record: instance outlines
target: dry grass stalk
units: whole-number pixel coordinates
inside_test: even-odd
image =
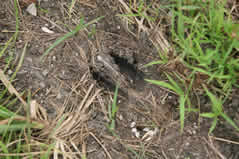
[[[151,21],[144,17],[140,16],[133,16],[131,17],[127,17],[123,19],[125,21],[126,27],[127,29],[129,24],[133,22],[133,23],[137,24],[138,28],[138,32],[137,35],[128,29],[128,31],[134,35],[134,36],[139,37],[139,33],[141,32],[145,32],[149,37],[150,40],[156,48],[162,52],[166,55],[170,52],[168,51],[172,51],[172,47],[170,45],[168,41],[165,37],[163,33],[158,26],[158,24],[157,24],[152,21]],[[132,12],[131,8],[130,8],[124,0],[119,0],[119,1],[122,6],[121,6],[123,14],[131,14]],[[146,20],[149,25],[149,27],[145,25],[145,22]],[[144,10],[144,14],[147,15],[147,14]],[[135,6],[136,6],[135,2],[134,5]]]
[[[27,110],[27,104],[23,98],[22,98],[18,92],[13,86],[9,80],[7,78],[4,73],[2,69],[0,69],[0,80],[2,81],[6,88],[8,88],[8,90],[11,94],[15,94],[17,98],[21,101],[24,106],[25,110]]]
[[[58,114],[55,120],[51,121],[50,126],[46,128],[41,131],[40,137],[45,140],[41,142],[50,144],[55,143],[55,145],[53,148],[53,155],[55,159],[60,155],[66,158],[73,159],[86,154],[86,147],[84,143],[85,138],[89,135],[85,122],[89,119],[91,113],[90,108],[93,103],[100,92],[100,90],[96,88],[94,83],[89,85],[89,81],[87,76],[82,76],[84,80],[80,80],[81,82],[76,85],[78,86],[71,89],[73,93],[74,91],[78,96],[82,96],[82,93],[86,93],[85,94],[78,107],[74,106],[70,106],[71,108],[66,104],[65,106],[60,109]],[[76,87],[85,87],[88,85],[88,91],[81,91],[81,94],[76,92]],[[82,153],[79,149],[75,146],[79,144],[83,145]],[[78,88],[81,90],[84,88]]]

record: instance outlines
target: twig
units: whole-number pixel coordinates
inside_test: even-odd
[[[89,133],[98,143],[98,145],[99,143],[101,147],[102,147],[109,158],[110,159],[112,159],[111,155],[109,153],[105,147],[95,135],[91,132]]]
[[[224,155],[221,154],[221,152],[214,145],[210,137],[209,137],[209,141],[207,141],[207,139],[204,136],[203,139],[208,145],[221,159],[226,159],[226,157]],[[210,141],[210,142],[209,142]]]
[[[233,144],[239,145],[239,142],[233,141],[226,139],[216,137],[210,136],[209,137],[215,140],[221,141]]]
[[[49,22],[54,26],[57,27],[57,28],[65,33],[69,32],[67,31],[61,27],[51,20],[43,16],[40,16],[41,18]]]
[[[15,94],[18,99],[22,102],[25,107],[24,107],[27,111],[27,107],[28,105],[23,99],[17,91],[13,86],[11,83],[6,77],[3,71],[2,70],[1,68],[0,71],[0,79],[6,87],[7,89],[8,87],[8,91],[12,94]]]
[[[94,84],[91,84],[91,85],[88,90],[84,98],[81,102],[80,106],[79,106],[77,111],[80,112],[83,108],[84,104],[85,104],[87,99],[89,96],[89,95],[91,92],[94,86]]]

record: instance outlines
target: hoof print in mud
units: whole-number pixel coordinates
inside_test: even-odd
[[[144,75],[142,71],[138,70],[135,64],[133,64],[129,63],[127,59],[116,55],[100,54],[98,54],[94,59],[93,63],[93,67],[91,70],[93,77],[98,83],[101,86],[112,91],[114,91],[116,84],[118,84],[120,88],[120,93],[124,92],[126,95],[129,88],[135,88],[136,86],[136,81],[143,80]]]

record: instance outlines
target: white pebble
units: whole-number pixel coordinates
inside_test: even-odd
[[[44,77],[45,76],[48,74],[48,70],[46,68],[45,71],[44,69],[42,73]]]
[[[8,71],[8,75],[10,75],[14,72],[13,71],[9,69]]]
[[[135,121],[134,123],[133,121],[130,125],[131,128],[134,128],[136,125]]]
[[[43,27],[41,28],[43,32],[47,33],[52,34],[55,32],[51,30],[46,27]]]
[[[145,128],[142,130],[146,132],[150,131],[150,129],[146,127],[147,128]]]
[[[137,132],[137,130],[138,129],[134,128],[132,130],[133,133]]]
[[[136,133],[135,131],[135,135],[138,139],[140,136],[140,132],[137,131]]]

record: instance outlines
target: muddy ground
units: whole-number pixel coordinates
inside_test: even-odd
[[[87,93],[92,100],[90,104],[90,115],[82,126],[86,127],[88,134],[78,142],[78,148],[82,150],[82,142],[86,145],[87,159],[111,158],[116,159],[136,158],[153,159],[220,159],[224,158],[233,159],[239,159],[239,145],[230,141],[239,141],[239,134],[227,124],[221,122],[213,133],[213,137],[208,136],[211,120],[199,118],[197,114],[187,114],[185,122],[184,134],[180,134],[180,125],[177,104],[177,96],[171,92],[145,82],[144,78],[165,80],[164,73],[167,68],[157,66],[146,68],[141,66],[159,58],[156,49],[146,34],[141,33],[139,37],[135,37],[128,32],[120,18],[116,15],[121,14],[118,1],[102,0],[83,1],[75,4],[74,9],[70,16],[68,10],[71,0],[43,0],[38,7],[38,16],[33,16],[26,12],[25,6],[22,6],[19,15],[20,22],[19,33],[14,49],[8,50],[8,54],[13,53],[15,58],[13,62],[17,63],[26,42],[28,42],[27,50],[23,64],[14,83],[18,91],[31,90],[34,99],[47,110],[50,121],[55,119],[62,107],[70,108],[79,107]],[[14,34],[16,21],[13,1],[3,0],[0,5],[0,44],[2,45]],[[82,17],[88,22],[100,16],[105,16],[101,20],[61,43],[55,48],[41,62],[40,58],[46,50],[56,40],[74,28],[79,22]],[[109,122],[108,107],[112,102],[116,81],[122,78],[119,88],[118,104],[119,109],[116,117],[116,131],[117,137],[112,134],[106,126]],[[234,89],[235,93],[228,105],[227,113],[235,120],[239,120],[239,101],[238,90]],[[114,75],[114,71],[104,64],[98,59],[108,60],[114,70],[121,72],[122,76]],[[200,103],[202,107],[209,108],[209,100],[201,96]],[[52,30],[53,34],[46,33],[40,29],[44,26]],[[137,32],[137,26],[132,26],[131,30]],[[7,73],[11,74],[13,68],[9,68]],[[155,132],[152,136],[144,134]],[[2,60],[1,68],[6,63]],[[228,141],[219,141],[224,139]]]

